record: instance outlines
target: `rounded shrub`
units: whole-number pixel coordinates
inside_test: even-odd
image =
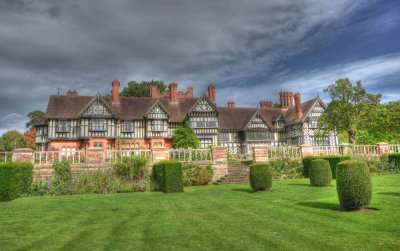
[[[372,186],[371,179],[368,168],[367,164],[365,162],[356,160],[348,160],[339,163],[336,169],[337,173],[336,177],[337,181],[337,190],[340,203],[341,207],[345,209],[358,209],[362,206],[370,203],[372,195]]]
[[[252,188],[254,191],[265,190],[269,190],[272,186],[272,171],[271,167],[267,164],[264,164],[260,163],[258,164],[254,164],[250,166],[250,184]]]
[[[321,159],[316,159],[311,161],[310,169],[309,170],[310,182],[312,186],[328,186],[331,184],[332,180],[332,175],[331,168],[329,162],[329,161]]]

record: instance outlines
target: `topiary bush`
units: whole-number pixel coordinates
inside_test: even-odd
[[[173,161],[167,160],[169,161],[162,161],[154,164],[153,168],[154,176],[161,190],[166,193],[177,192],[183,192],[183,179],[182,164],[177,161]]]
[[[310,182],[312,186],[328,186],[331,184],[332,180],[332,174],[330,164],[329,166],[329,161],[321,159],[316,159],[311,161],[310,171],[309,169]]]
[[[250,166],[250,184],[252,188],[254,191],[265,190],[270,190],[272,186],[272,171],[271,167],[267,164],[259,163],[258,164],[254,164]]]
[[[28,193],[33,179],[33,165],[29,163],[8,162],[6,163],[0,164],[0,201],[10,201],[19,197],[21,194]]]
[[[351,159],[350,158],[349,156],[335,156],[331,155],[333,156],[309,156],[305,157],[302,159],[303,167],[303,173],[305,177],[309,177],[309,170],[311,163],[312,160],[317,159],[323,159],[329,161],[332,173],[332,178],[335,179],[336,179],[336,165],[341,162],[347,160]]]
[[[364,205],[369,205],[372,195],[372,186],[371,179],[368,168],[367,164],[365,162],[357,160],[348,160],[342,162],[337,165],[337,191],[341,207],[349,210],[353,209],[357,209]]]

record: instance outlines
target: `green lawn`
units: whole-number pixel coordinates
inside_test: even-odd
[[[274,182],[271,193],[249,193],[249,184],[196,187],[185,188],[185,193],[176,194],[146,193],[112,194],[104,195],[77,195],[73,196],[20,198],[11,202],[0,203],[0,250],[17,249],[42,249],[117,250],[121,249],[142,250],[206,249],[223,250],[261,250],[265,249],[300,250],[377,250],[388,249],[400,250],[400,175],[373,177],[374,192],[371,206],[379,208],[377,212],[342,212],[331,210],[339,206],[335,186],[324,188],[310,187],[307,179]]]

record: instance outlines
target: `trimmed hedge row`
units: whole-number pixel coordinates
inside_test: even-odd
[[[331,184],[332,180],[332,175],[331,168],[328,161],[326,160],[321,159],[311,160],[311,164],[309,172],[310,178],[310,182],[312,186],[328,186]]]
[[[254,164],[250,166],[250,184],[252,188],[254,191],[265,190],[269,190],[272,186],[272,170],[270,166],[268,164],[258,163],[259,164]]]
[[[302,159],[303,167],[303,173],[305,177],[309,177],[309,168],[310,170],[311,161],[315,159],[321,159],[329,161],[332,173],[332,178],[335,179],[336,179],[336,165],[340,162],[347,160],[351,159],[350,158],[349,156],[307,156]]]
[[[371,179],[368,167],[366,163],[362,161],[356,160],[348,160],[342,162],[337,165],[337,191],[341,207],[349,210],[353,209],[357,209],[364,205],[369,205],[372,195],[372,186]]]
[[[32,183],[33,177],[33,165],[29,163],[24,163],[10,162],[6,163],[0,164],[0,201],[10,201],[17,198],[22,194],[29,192],[30,187]]]
[[[183,182],[182,163],[178,161],[160,161],[162,162],[155,163],[153,167],[154,176],[162,191],[166,193],[179,192],[183,192]]]
[[[391,153],[388,155],[388,159],[389,163],[394,163],[395,168],[400,168],[400,153]]]

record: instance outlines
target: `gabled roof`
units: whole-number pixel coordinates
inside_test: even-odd
[[[112,97],[110,96],[101,97],[104,101],[121,120],[143,119],[144,116],[154,105],[158,101],[164,106],[171,116],[169,119],[170,122],[181,122],[192,108],[199,98],[179,98],[177,103],[171,103],[168,98],[135,97],[120,97],[119,100],[120,101],[119,105],[112,104]],[[46,119],[54,118],[55,119],[68,119],[77,118],[80,112],[93,100],[94,96],[63,96],[51,95],[49,101],[45,116]]]
[[[214,108],[217,113],[218,113],[218,109],[214,102],[212,102],[209,98],[209,97],[204,94],[202,94],[202,96],[198,98],[198,99],[192,107],[189,112],[192,112],[201,100],[206,99],[204,100],[208,101],[209,105]]]
[[[48,120],[43,117],[43,118],[33,125],[36,126],[41,126],[48,125]]]
[[[97,93],[87,105],[79,112],[78,117],[82,117],[86,110],[93,104],[98,100],[99,101],[109,110],[114,118],[118,118],[118,117],[114,112],[110,105],[104,99],[100,94],[101,93]]]
[[[229,129],[244,130],[249,121],[253,118],[257,111],[257,108],[238,107],[232,108],[234,107],[218,107],[219,113],[219,125],[220,129]]]
[[[285,120],[286,124],[292,124],[304,121],[304,120],[308,115],[311,110],[314,106],[320,99],[322,103],[323,103],[321,99],[318,97],[313,99],[312,99],[301,104],[302,112],[303,113],[302,117],[298,120],[294,120],[295,108],[293,107],[288,108],[286,113],[285,116]]]
[[[166,108],[160,101],[161,100],[156,100],[154,104],[150,107],[144,115],[144,117],[147,117],[148,115],[152,110],[152,109],[158,105],[162,108],[163,111],[165,111],[168,117],[168,119],[171,115]]]
[[[267,126],[272,129],[272,124],[265,120],[264,116],[260,113],[260,109],[257,109],[257,110],[254,114],[252,118],[247,122],[244,128],[246,130],[249,126],[253,120],[256,116],[260,116],[260,117],[264,123],[266,123]]]

